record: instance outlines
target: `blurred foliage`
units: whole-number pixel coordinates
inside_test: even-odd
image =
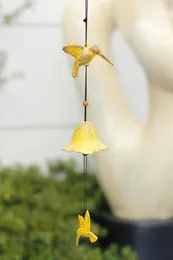
[[[21,79],[25,78],[24,77],[23,73],[19,72],[15,72],[9,75],[8,73],[7,76],[5,72],[4,72],[6,67],[8,58],[8,54],[7,51],[3,50],[0,50],[0,87],[1,89],[4,85],[12,80]]]
[[[6,65],[7,65],[8,55],[6,50],[0,50],[0,88],[1,88],[8,82],[12,80],[25,78],[24,77],[23,73],[19,72],[12,73],[11,75],[5,75],[4,72]],[[9,25],[16,19],[24,12],[30,8],[32,4],[31,0],[26,0],[28,1],[24,1],[22,5],[17,7],[14,11],[8,14],[2,14],[1,21],[2,24]]]
[[[43,175],[40,169],[34,166],[26,168],[19,166],[12,168],[4,168],[0,169],[0,245],[0,260],[65,260],[69,259],[73,260],[136,260],[136,257],[129,247],[125,247],[120,252],[117,246],[113,245],[103,251],[97,243],[91,244],[87,238],[81,239],[78,247],[75,246],[75,241],[76,231],[78,227],[78,223],[77,214],[83,214],[84,209],[83,196],[83,176],[76,166],[74,162],[64,163],[59,161],[54,163],[49,164],[48,174]],[[101,200],[101,193],[94,174],[88,174],[88,199],[89,209],[97,210],[97,206]],[[100,237],[105,235],[107,231],[92,221],[92,230]]]
[[[31,0],[27,0],[23,2],[22,5],[18,6],[14,11],[8,14],[4,14],[2,19],[2,23],[5,24],[9,25],[10,24],[16,19],[24,12],[30,8],[32,4],[32,1]]]

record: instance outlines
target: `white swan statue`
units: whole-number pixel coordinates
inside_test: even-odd
[[[126,99],[121,86],[116,68],[116,60],[112,62],[115,64],[114,68],[97,57],[89,66],[88,72],[89,76],[89,84],[88,93],[90,106],[89,107],[89,120],[93,122],[97,129],[98,134],[101,140],[109,147],[108,151],[97,153],[96,158],[98,179],[111,207],[113,214],[123,219],[139,220],[146,219],[168,219],[173,217],[173,193],[172,189],[173,185],[173,92],[171,91],[173,87],[173,67],[172,65],[173,55],[170,49],[173,44],[173,38],[172,29],[162,1],[150,0],[133,0],[129,1],[125,0],[91,0],[89,3],[89,19],[88,44],[97,44],[105,55],[111,59],[110,46],[110,38],[113,30],[118,28],[124,36],[126,40],[130,42],[136,51],[137,56],[145,68],[149,81],[149,93],[150,97],[149,112],[149,117],[147,123],[141,123],[137,122]],[[65,46],[68,42],[84,43],[84,25],[82,21],[84,18],[84,1],[71,0],[67,0],[63,20],[63,38]],[[83,99],[83,88],[84,70],[81,69],[76,81],[78,90]],[[160,39],[159,43],[153,39],[153,31],[156,25],[160,26],[160,30],[155,30],[155,37]],[[163,42],[165,57],[158,52]],[[71,67],[74,59],[69,56],[67,58]],[[159,22],[159,14],[162,17]],[[155,42],[149,42],[151,38]]]

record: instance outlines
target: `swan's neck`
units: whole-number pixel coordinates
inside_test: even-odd
[[[129,121],[133,120],[131,110],[122,89],[120,85],[119,79],[116,72],[116,62],[114,68],[107,63],[101,60],[98,56],[94,61],[92,65],[88,69],[89,73],[89,93],[90,103],[92,107],[93,111],[94,111],[93,116],[99,117],[99,115],[103,117],[105,116],[104,123],[109,117],[112,122],[114,117],[114,122],[117,126],[122,126]],[[101,48],[104,54],[108,55],[110,58],[109,52],[110,54],[110,48],[108,42],[105,41],[105,36],[100,35],[96,38],[96,43],[101,43]],[[91,39],[94,39],[94,36],[91,36]]]
[[[150,96],[150,110],[149,125],[151,125],[160,128],[160,126],[162,127],[169,128],[168,130],[167,128],[168,133],[170,128],[173,130],[173,93],[168,92],[159,88],[152,86],[151,85]]]
[[[163,7],[163,3],[164,4],[162,0],[137,0],[136,3],[136,7],[137,9],[135,10],[139,11],[140,9],[140,12],[145,12],[150,10],[154,7],[162,5]]]
[[[161,26],[163,23],[168,22],[169,18],[168,15],[168,11],[166,8],[165,2],[162,0],[137,0],[136,4],[135,9],[136,22],[143,21],[149,21],[155,24],[157,24],[157,26]]]

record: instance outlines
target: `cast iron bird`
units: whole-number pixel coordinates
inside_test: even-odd
[[[78,215],[78,219],[79,221],[80,227],[77,231],[76,240],[76,246],[78,246],[80,236],[88,237],[89,238],[91,243],[97,242],[98,238],[95,234],[91,232],[90,227],[90,215],[88,209],[85,214],[85,215],[84,219],[82,216]]]
[[[77,77],[80,66],[85,66],[89,65],[89,64],[96,55],[100,56],[101,57],[112,65],[114,64],[110,62],[109,59],[102,54],[98,46],[96,45],[91,46],[91,47],[87,45],[87,47],[70,43],[68,45],[63,47],[63,51],[68,54],[73,55],[71,56],[75,57],[75,61],[73,65],[72,71],[72,75],[74,78]]]

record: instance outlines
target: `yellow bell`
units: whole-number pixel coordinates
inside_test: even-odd
[[[83,121],[76,126],[71,142],[62,150],[64,150],[68,152],[75,152],[80,153],[86,155],[90,154],[104,150],[108,149],[99,139],[97,135],[96,131],[92,123],[88,121],[85,122]]]

